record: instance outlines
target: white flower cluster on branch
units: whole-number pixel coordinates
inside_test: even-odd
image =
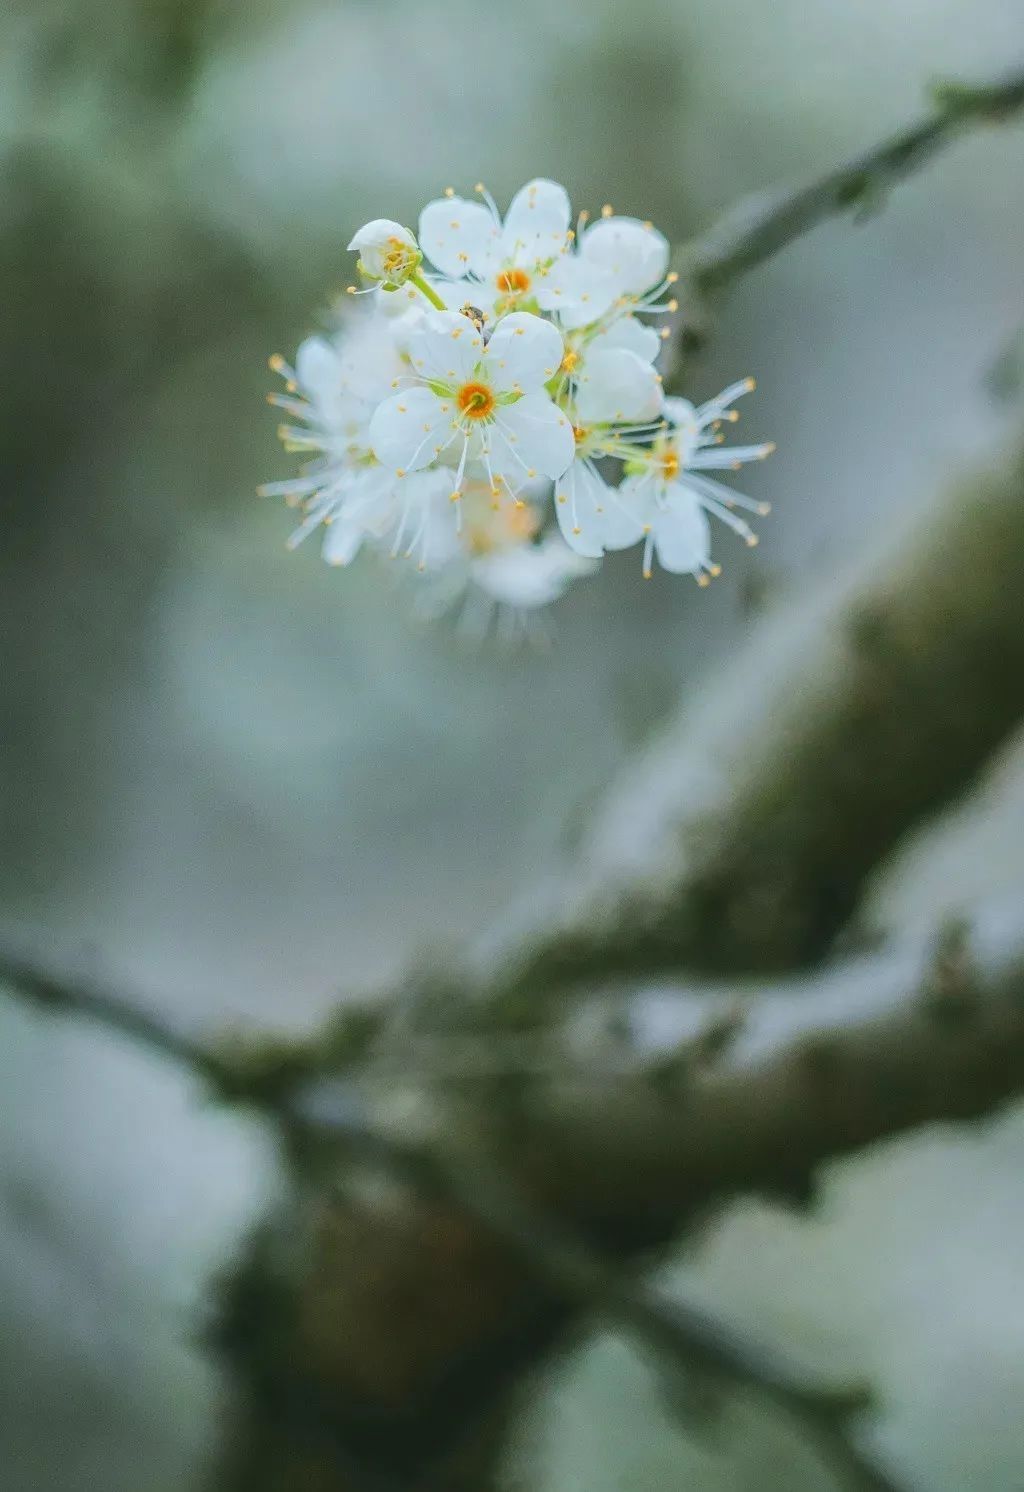
[[[650,224],[604,211],[594,224],[583,213],[573,230],[568,194],[555,182],[534,179],[516,194],[504,219],[482,185],[475,201],[448,193],[424,207],[417,235],[390,219],[368,223],[352,239],[366,298],[328,336],[314,336],[300,346],[294,367],[275,357],[270,365],[286,379],[287,392],[269,397],[294,420],[279,432],[289,449],[311,453],[300,476],[260,488],[303,509],[292,545],[325,524],[324,558],[347,565],[364,547],[407,558],[431,579],[431,594],[445,605],[464,597],[486,623],[497,606],[515,619],[558,598],[572,579],[592,572],[606,552],[639,545],[646,577],[654,563],[704,584],[720,570],[711,558],[710,514],[754,545],[757,538],[737,509],[768,511],[708,475],[768,455],[773,445],[725,446],[722,429],[738,417],[732,404],[754,384],[744,379],[701,407],[665,394],[657,362],[672,329],[662,321],[678,312],[667,239]]]

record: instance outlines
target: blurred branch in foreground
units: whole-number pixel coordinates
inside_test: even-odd
[[[230,1287],[227,1337],[241,1376],[258,1379],[260,1429],[241,1427],[239,1486],[293,1486],[262,1440],[273,1424],[286,1439],[311,1433],[286,1408],[298,1397],[317,1422],[317,1437],[340,1441],[367,1473],[385,1472],[384,1486],[448,1487],[451,1461],[480,1422],[491,1422],[527,1366],[556,1344],[576,1312],[597,1310],[665,1357],[753,1386],[809,1424],[815,1440],[860,1488],[893,1486],[847,1448],[837,1454],[836,1432],[854,1402],[802,1389],[731,1326],[628,1285],[590,1249],[627,1256],[666,1243],[689,1216],[733,1193],[757,1190],[807,1196],[820,1164],[916,1124],[983,1114],[1024,1088],[1024,949],[1006,938],[997,954],[975,958],[960,937],[947,935],[924,961],[901,952],[823,973],[815,990],[767,987],[718,1048],[701,1033],[664,1052],[638,1049],[618,1073],[569,1055],[543,1082],[489,1077],[422,1086],[413,1069],[402,1083],[388,1062],[375,1082],[372,1052],[342,1079],[300,1080],[275,1091],[258,1079],[253,1099],[280,1119],[303,1183],[281,1226],[291,1241],[257,1264],[261,1289]],[[118,1001],[87,999],[46,972],[28,979],[24,961],[16,962],[19,980],[46,991],[46,1006],[110,1022]],[[245,1099],[247,1062],[212,1052],[199,1063],[203,1077]],[[399,1188],[391,1196],[357,1182],[368,1167]],[[156,1036],[156,1049],[192,1060],[175,1035]],[[351,1487],[336,1456],[326,1486]],[[733,992],[709,992],[700,998],[735,1008]],[[476,1462],[466,1487],[484,1485]]]

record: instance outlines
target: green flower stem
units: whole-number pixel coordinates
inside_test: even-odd
[[[443,301],[422,275],[418,272],[409,276],[408,282],[421,292],[437,309],[442,310],[448,309]]]

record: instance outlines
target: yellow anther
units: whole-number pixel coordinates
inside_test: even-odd
[[[604,204],[601,209],[601,217],[606,218],[613,216],[614,210],[611,204]]]

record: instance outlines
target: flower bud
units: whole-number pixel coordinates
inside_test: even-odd
[[[393,288],[401,285],[417,271],[422,259],[417,240],[409,229],[391,220],[379,219],[372,221],[359,230],[347,247],[359,252],[358,268],[367,278],[378,281],[384,288]]]

